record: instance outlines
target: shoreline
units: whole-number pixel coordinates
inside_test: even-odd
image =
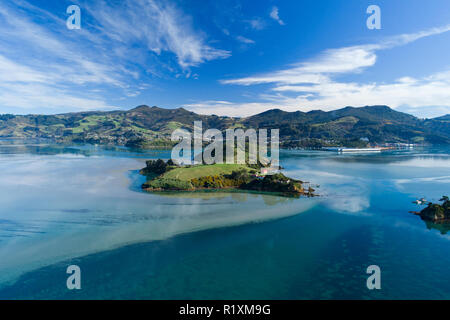
[[[280,196],[296,198],[302,196],[315,197],[314,190],[308,183],[305,188],[303,181],[287,177],[278,170],[282,167],[267,173],[268,169],[262,166],[254,167],[252,165],[232,164],[213,164],[209,165],[203,164],[198,165],[180,166],[170,159],[166,162],[162,159],[146,161],[146,167],[138,171],[143,175],[147,177],[147,181],[140,186],[145,192],[184,192],[188,193],[197,192],[215,192],[219,191],[228,192],[248,192],[266,194],[272,194]]]

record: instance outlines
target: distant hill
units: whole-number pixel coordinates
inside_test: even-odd
[[[450,114],[448,114],[443,116],[435,118],[434,119],[434,120],[443,121],[450,121]]]
[[[147,147],[148,146],[171,146],[170,136],[173,130],[180,128],[192,130],[193,122],[199,120],[203,121],[203,129],[214,128],[221,130],[229,128],[255,128],[280,129],[280,141],[283,147],[336,145],[353,146],[361,146],[366,144],[367,140],[372,143],[397,142],[415,143],[450,144],[450,115],[432,119],[419,119],[411,115],[396,111],[386,106],[347,107],[342,109],[326,112],[318,110],[307,112],[288,112],[275,109],[245,118],[220,117],[213,115],[200,115],[182,108],[168,109],[143,105],[130,110],[101,112],[82,112],[53,115],[14,115],[8,114],[0,115],[0,138],[45,138],[54,139],[59,142],[76,142]]]

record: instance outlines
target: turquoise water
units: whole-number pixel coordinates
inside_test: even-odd
[[[450,155],[448,146],[366,155],[339,155],[331,152],[281,151],[281,163],[287,175],[318,185],[321,197],[294,199],[265,195],[231,193],[193,193],[149,194],[141,192],[139,187],[143,179],[137,172],[148,158],[169,158],[169,151],[148,151],[92,146],[57,146],[43,142],[1,141],[0,150],[0,299],[122,299],[428,299],[450,299],[450,233],[441,226],[427,225],[408,211],[421,209],[411,202],[420,196],[435,201],[450,191]],[[82,290],[69,291],[66,287],[66,267],[72,264],[80,266],[82,273]],[[381,268],[381,290],[368,290],[366,286],[366,267],[376,264]]]

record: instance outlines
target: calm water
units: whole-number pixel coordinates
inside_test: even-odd
[[[320,185],[318,192],[323,196],[312,199],[290,199],[276,196],[234,193],[149,194],[141,192],[139,187],[143,179],[137,172],[148,158],[169,158],[168,151],[146,151],[88,146],[58,146],[42,143],[1,141],[0,149],[0,299],[46,299],[51,298],[74,299],[140,299],[406,299],[450,299],[450,235],[445,228],[426,224],[408,211],[421,209],[411,202],[420,196],[436,202],[444,193],[450,195],[450,149],[446,147],[363,155],[339,155],[329,152],[285,151],[280,156],[287,175]],[[66,287],[66,267],[71,264],[78,264],[82,271],[82,291],[69,291]],[[381,267],[381,290],[369,291],[366,286],[366,267],[374,264]]]

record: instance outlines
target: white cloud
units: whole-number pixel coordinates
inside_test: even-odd
[[[237,36],[236,39],[237,40],[242,43],[249,44],[254,44],[255,42],[255,41],[242,36]]]
[[[221,116],[228,116],[237,117],[248,116],[253,115],[266,110],[272,109],[277,107],[276,103],[267,102],[263,102],[235,103],[228,101],[202,101],[202,102],[186,104],[183,107],[199,114],[215,114]]]
[[[419,78],[407,76],[401,76],[398,80],[388,83],[365,83],[343,82],[335,80],[338,75],[363,72],[366,68],[374,66],[377,60],[377,51],[407,44],[425,37],[444,33],[450,31],[450,25],[442,27],[389,38],[379,43],[325,50],[315,58],[305,62],[301,62],[284,69],[237,79],[222,80],[221,83],[247,86],[261,84],[272,84],[272,89],[275,94],[262,96],[260,102],[242,103],[231,103],[225,106],[211,104],[211,112],[218,114],[223,114],[228,111],[230,115],[249,115],[273,108],[279,108],[289,111],[301,110],[306,111],[316,109],[331,110],[347,106],[380,105],[387,104],[395,108],[400,108],[421,116],[435,116],[446,112],[450,114],[450,70],[432,74]],[[190,105],[192,110],[204,113],[209,109],[206,104],[201,102],[195,105]]]
[[[176,7],[167,2],[148,0],[137,0],[127,2],[120,6],[115,7],[108,3],[101,1],[88,8],[98,22],[103,33],[112,40],[123,42],[124,45],[145,44],[149,50],[159,54],[164,51],[170,52],[176,55],[179,64],[183,69],[198,65],[206,61],[230,57],[229,51],[214,48],[207,44],[204,35],[193,28],[191,18],[187,16]]]
[[[285,25],[285,23],[280,19],[279,15],[279,11],[278,7],[274,6],[271,11],[270,13],[270,17],[276,21],[281,25]]]
[[[10,83],[13,82],[43,82],[50,81],[49,77],[44,73],[36,71],[26,66],[18,64],[10,60],[5,57],[0,55],[0,82],[6,82]]]
[[[203,33],[194,29],[192,19],[167,2],[152,0],[140,0],[111,4],[102,0],[94,1],[74,0],[83,7],[82,30],[67,30],[64,14],[56,16],[23,0],[0,3],[0,88],[0,107],[13,109],[20,108],[29,110],[54,109],[58,112],[94,109],[114,108],[105,101],[105,97],[99,98],[102,92],[110,92],[112,88],[120,94],[135,96],[139,94],[138,88],[152,76],[160,77],[166,71],[183,74],[187,76],[191,74],[190,68],[210,60],[227,58],[230,52],[212,47]],[[92,95],[93,90],[100,90],[97,97]],[[90,19],[96,19],[98,23],[89,24]]]
[[[319,109],[329,111],[347,106],[386,105],[423,117],[432,117],[448,113],[450,114],[450,72],[433,74],[423,78],[400,79],[391,83],[375,83],[363,84],[338,82],[330,80],[308,85],[283,85],[274,87],[275,94],[261,97],[261,102],[251,102],[239,103],[229,102],[225,103],[203,102],[186,105],[188,109],[198,113],[237,116],[248,116],[274,108],[278,108],[288,111],[307,111]],[[284,94],[288,92],[297,92],[296,96],[292,97]]]
[[[220,81],[225,84],[230,84],[249,85],[265,83],[290,84],[315,83],[322,83],[329,80],[329,76],[333,74],[345,73],[360,72],[365,68],[375,65],[377,58],[376,51],[407,44],[425,37],[450,31],[450,25],[439,28],[436,28],[411,34],[406,34],[390,38],[380,43],[331,49],[326,50],[317,57],[307,62],[301,62],[286,69],[249,77]]]
[[[122,88],[125,86],[120,74],[121,69],[114,66],[106,55],[99,59],[92,56],[81,43],[76,42],[69,36],[65,37],[42,26],[32,20],[21,10],[2,3],[0,7],[0,24],[2,25],[0,55],[0,107],[4,108],[31,110],[42,108],[49,110],[53,109],[58,112],[66,109],[72,111],[94,109],[110,109],[115,107],[108,104],[102,99],[80,90],[74,89],[87,84],[104,85],[110,85]],[[65,21],[59,19],[24,1],[14,1],[17,5],[41,14],[40,18],[48,22],[50,27],[58,30],[58,26],[65,26]],[[83,33],[76,36],[86,39]]]
[[[327,80],[329,74],[356,72],[360,71],[366,67],[373,66],[376,61],[376,55],[373,51],[369,50],[363,46],[355,46],[336,49],[330,49],[325,51],[315,59],[311,61],[299,63],[289,68],[259,75],[237,79],[223,80],[220,82],[228,84],[251,85],[265,83],[290,84],[313,83],[321,83]]]
[[[257,30],[263,30],[266,26],[266,24],[264,20],[258,17],[253,19],[248,20],[244,21],[249,24],[252,29]]]
[[[0,106],[7,107],[19,108],[24,110],[31,109],[38,107],[49,109],[60,110],[60,108],[66,108],[71,111],[104,110],[118,109],[116,107],[107,103],[101,98],[84,94],[75,94],[74,91],[61,89],[43,84],[15,84],[2,84],[0,99]]]
[[[8,60],[8,65],[22,71],[26,69],[31,72],[56,81],[55,76],[59,74],[61,79],[64,77],[68,80],[77,83],[93,82],[94,83],[107,83],[115,85],[121,85],[114,68],[105,61],[101,62],[95,60],[88,54],[79,49],[81,45],[77,45],[69,38],[64,38],[57,34],[53,33],[31,20],[19,11],[5,6],[0,6],[0,20],[2,23],[2,31],[0,38],[4,43],[0,49],[0,53],[3,53],[3,59]],[[51,23],[65,23],[59,19]]]

